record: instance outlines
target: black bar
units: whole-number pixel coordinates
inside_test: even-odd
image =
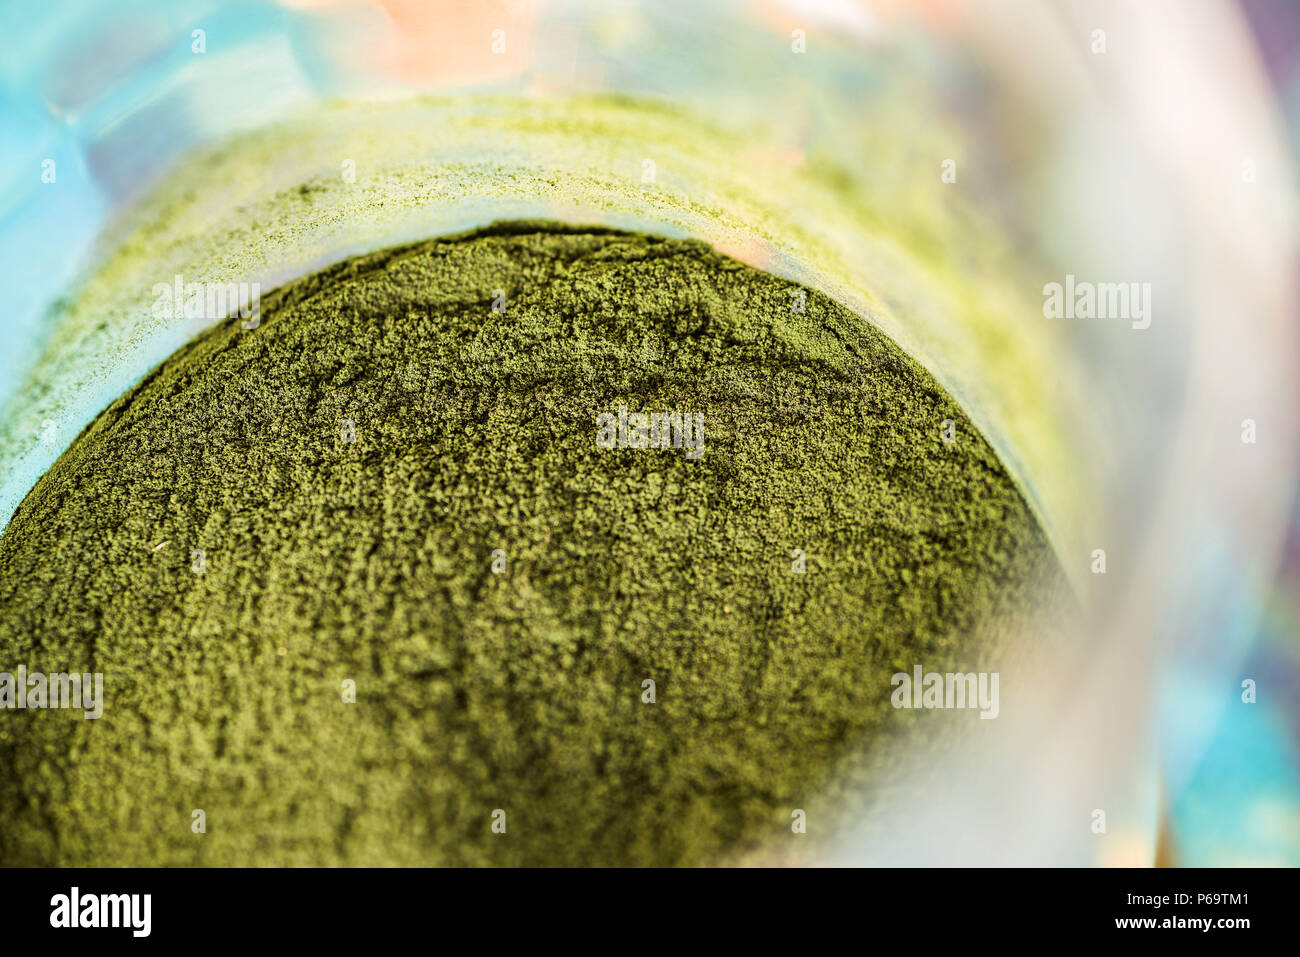
[[[1229,947],[1259,932],[1278,935],[1288,930],[1295,879],[1291,871],[1212,869],[1127,870],[938,869],[562,870],[0,869],[0,920],[6,948],[29,940],[82,946],[114,941],[128,946],[292,943],[295,947],[394,944],[406,938],[459,950],[518,939],[535,944],[552,937],[616,948],[677,947],[686,940],[721,935],[732,948],[746,939],[769,947],[788,936],[805,951],[837,939],[903,946],[1107,939],[1179,943],[1202,940]],[[149,894],[149,936],[136,937],[131,918],[142,924],[143,911],[128,910],[121,898],[109,905],[122,913],[119,927],[52,927],[59,894],[69,899],[74,886],[86,917],[86,896],[112,895]],[[1151,926],[1118,926],[1134,920],[1155,920]],[[1213,921],[1208,930],[1178,922]]]

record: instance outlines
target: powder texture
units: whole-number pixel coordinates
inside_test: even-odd
[[[995,454],[931,377],[872,327],[823,296],[721,256],[697,242],[525,221],[367,255],[293,282],[264,297],[257,329],[229,319],[197,337],[96,418],[25,498],[0,541],[0,670],[104,672],[106,705],[99,721],[72,711],[0,711],[0,864],[668,864],[715,861],[791,838],[790,817],[828,783],[840,758],[897,728],[888,679],[896,670],[987,671],[1024,614],[1061,576],[1045,538]],[[598,448],[596,418],[625,406],[631,411],[703,414],[705,451]]]

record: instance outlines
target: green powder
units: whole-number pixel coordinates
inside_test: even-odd
[[[718,255],[702,243],[543,223],[514,223],[345,261],[266,295],[255,330],[228,319],[194,340],[101,414],[27,495],[0,541],[0,670],[104,672],[105,706],[99,721],[68,710],[0,710],[0,864],[671,864],[720,860],[791,838],[791,814],[828,786],[841,759],[902,725],[889,700],[891,675],[920,663],[938,672],[987,668],[1044,589],[1061,584],[1049,545],[996,456],[932,378],[873,328],[825,297]],[[628,411],[703,415],[703,455],[674,448],[599,448],[597,419]]]

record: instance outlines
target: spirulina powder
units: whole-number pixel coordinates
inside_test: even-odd
[[[903,715],[889,705],[891,673],[986,668],[1025,610],[1060,577],[1048,543],[994,454],[935,381],[874,328],[820,295],[731,260],[696,242],[545,223],[516,223],[363,256],[286,285],[262,299],[261,325],[247,330],[235,316],[196,338],[95,419],[29,494],[0,540],[0,670],[104,673],[103,718],[50,710],[0,711],[0,862],[7,864],[630,864],[708,862],[791,840],[791,818],[832,778],[838,759],[888,736]],[[701,454],[687,455],[696,422]]]

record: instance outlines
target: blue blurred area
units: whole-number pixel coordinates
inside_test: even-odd
[[[9,307],[0,321],[7,347],[0,351],[0,406],[12,397],[45,336],[44,318],[50,307],[90,261],[91,248],[110,214],[144,191],[184,153],[198,145],[264,122],[287,107],[312,97],[312,86],[294,52],[308,46],[297,39],[311,22],[303,16],[268,3],[148,0],[109,4],[54,0],[38,7],[10,2],[0,6],[0,30],[6,54],[0,60],[0,253]]]
[[[1300,722],[1294,706],[1300,698],[1300,588],[1300,499],[1291,519],[1289,554],[1275,582],[1247,582],[1228,551],[1207,543],[1197,562],[1202,588],[1188,594],[1176,641],[1162,657],[1156,688],[1161,771],[1175,863],[1199,866],[1300,866]],[[1245,681],[1253,682],[1254,701],[1247,700]]]
[[[0,351],[0,404],[6,402],[17,388],[20,370],[32,363],[41,335],[40,317],[83,262],[110,204],[86,164],[84,145],[71,125],[54,114],[32,88],[16,89],[7,85],[0,90],[0,253],[8,302],[3,321],[6,348]]]

